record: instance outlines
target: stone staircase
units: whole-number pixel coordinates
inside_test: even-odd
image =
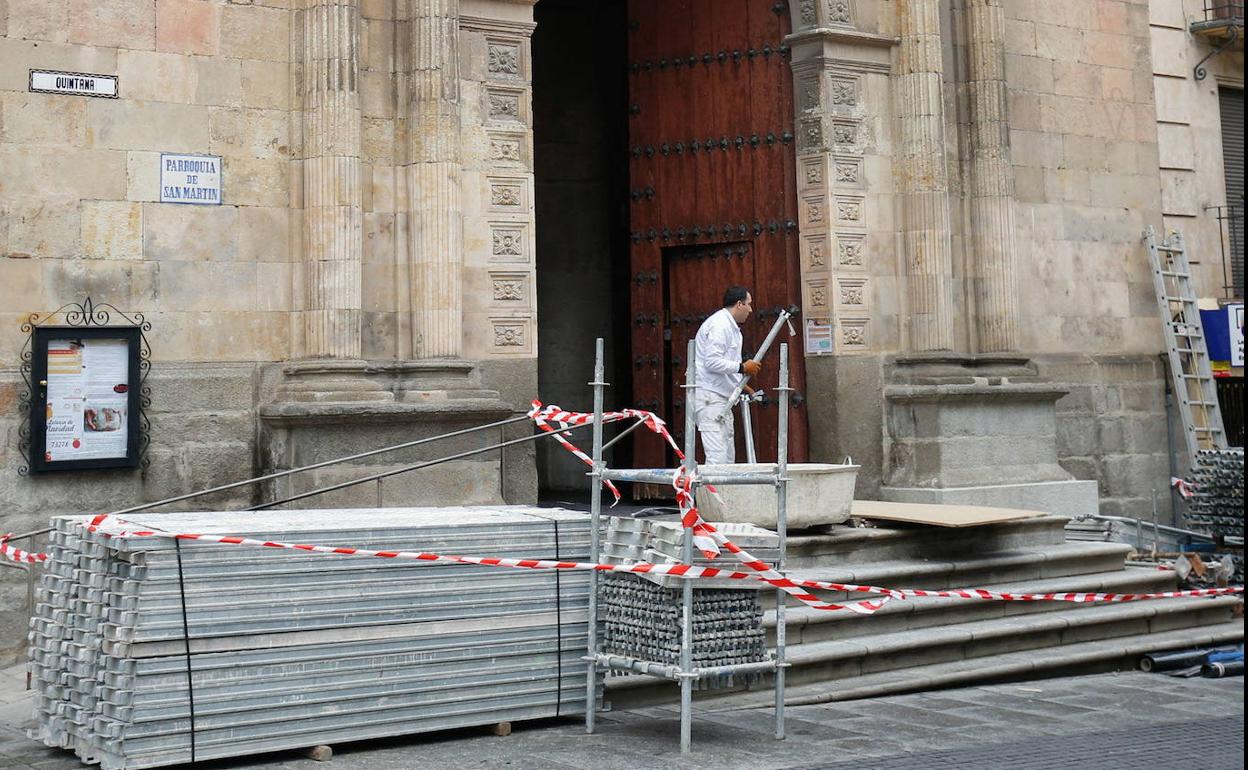
[[[890,602],[872,616],[821,611],[787,604],[788,703],[803,704],[853,699],[985,682],[1029,679],[1078,672],[1104,671],[1133,666],[1142,653],[1178,647],[1242,641],[1244,629],[1241,596],[1149,600],[1118,604],[1076,604],[1061,602],[1001,602],[940,598]],[[1125,566],[1130,547],[1119,543],[1065,541],[1065,517],[1045,516],[1012,523],[961,529],[922,527],[887,529],[839,529],[832,534],[790,537],[787,572],[804,578],[905,588],[977,587],[1010,592],[1161,592],[1176,588],[1175,572]],[[654,678],[630,677],[608,680],[608,698],[615,707],[628,708],[669,701],[678,696],[677,687]],[[770,682],[723,701],[726,708],[761,706],[773,701]],[[866,596],[823,592],[821,597],[833,601]],[[770,609],[766,618],[774,644],[775,613]],[[706,699],[728,694],[721,690],[699,694]],[[774,593],[763,594],[769,604]]]

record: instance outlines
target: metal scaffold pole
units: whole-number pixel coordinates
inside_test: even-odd
[[[791,389],[789,385],[789,350],[787,343],[780,345],[779,402],[776,478],[777,510],[777,529],[779,549],[776,570],[783,575],[785,568],[785,559],[787,520],[787,479],[788,413]],[[775,700],[775,738],[781,741],[785,736],[784,714],[785,698],[785,649],[786,641],[785,594],[783,590],[776,588],[776,607]]]
[[[689,753],[691,749],[692,706],[693,666],[693,585],[691,580],[684,580],[682,586],[681,638],[680,711],[680,741],[682,754]],[[684,467],[688,478],[693,479],[696,471],[696,440],[695,409],[685,408],[685,451]],[[696,341],[691,339],[687,346],[687,360],[685,404],[696,404]],[[691,527],[686,526],[683,541],[682,560],[685,565],[693,565],[693,533]],[[690,494],[696,494],[697,487],[696,482],[690,488]]]
[[[597,338],[593,381],[594,409],[592,433],[591,508],[590,554],[592,563],[600,562],[600,527],[602,474],[604,389],[606,385],[604,367],[604,338]],[[597,630],[598,618],[597,613],[598,573],[591,570],[589,574],[588,639],[586,731],[592,734],[595,728],[595,714],[597,707]]]

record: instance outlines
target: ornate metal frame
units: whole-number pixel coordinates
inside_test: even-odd
[[[18,468],[19,475],[29,475],[31,466],[31,424],[27,417],[36,391],[31,377],[34,352],[34,334],[36,328],[84,328],[131,327],[139,329],[139,370],[138,409],[139,434],[137,438],[139,467],[144,470],[151,464],[146,452],[150,442],[150,424],[146,412],[151,404],[151,390],[146,381],[151,365],[151,349],[146,334],[152,327],[142,313],[125,313],[108,303],[95,303],[89,296],[79,303],[68,303],[49,313],[30,313],[19,327],[27,336],[20,355],[20,371],[25,387],[18,400],[19,413],[23,416],[19,429],[19,448],[25,463]],[[121,319],[121,323],[114,322],[114,315]]]

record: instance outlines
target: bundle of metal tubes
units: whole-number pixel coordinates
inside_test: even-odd
[[[32,737],[76,752],[83,761],[111,770],[126,770],[483,724],[584,713],[587,694],[587,574],[303,552],[158,538],[118,538],[85,532],[85,517],[57,517],[32,621],[30,647],[37,722]],[[503,506],[494,508],[405,509],[132,515],[130,522],[167,531],[241,536],[275,541],[478,556],[503,556],[584,561],[589,557],[589,519],[581,514],[557,510]]]
[[[1189,482],[1195,493],[1187,505],[1185,517],[1189,527],[1220,537],[1225,545],[1233,547],[1227,549],[1234,566],[1234,572],[1230,579],[1233,583],[1242,583],[1244,578],[1243,550],[1244,520],[1244,450],[1239,448],[1220,450],[1201,450],[1194,460]]]
[[[612,575],[602,581],[599,593],[603,651],[664,665],[680,664],[682,601],[680,587],[683,578],[667,575]],[[769,660],[758,588],[769,587],[762,582],[711,578],[694,582],[692,651],[694,667],[703,668],[759,662]],[[639,562],[680,563],[686,531],[677,517],[647,518],[612,517],[607,525],[603,562],[620,564]],[[774,562],[778,554],[778,534],[749,524],[717,524],[728,538],[762,560]],[[751,684],[762,675],[756,672],[744,674],[722,674],[695,679],[696,688],[708,689]],[[726,552],[714,561],[699,554],[693,564],[732,569],[744,569]]]
[[[633,575],[612,573],[602,581],[599,594],[603,652],[669,666],[680,665],[682,606],[680,590],[658,586]],[[691,612],[693,622],[692,659],[695,668],[710,668],[759,662],[769,660],[763,623],[763,613],[758,591],[725,589],[695,589]],[[727,673],[696,678],[694,686],[700,690],[751,684],[762,675],[755,672],[742,674]]]

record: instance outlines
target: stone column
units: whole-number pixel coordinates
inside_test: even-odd
[[[360,21],[358,0],[310,0],[302,15],[303,36],[302,66],[303,127],[305,156],[303,178],[305,256],[306,261],[305,356],[314,359],[360,359],[361,351],[362,295],[361,291],[362,207],[360,174],[361,112],[359,81],[359,39]]]
[[[945,144],[942,57],[938,0],[908,0],[896,4],[900,42],[895,97],[899,130],[896,175],[902,210],[902,245],[908,280],[909,348],[916,352],[950,350],[953,346],[952,254]]]
[[[409,256],[411,266],[410,305],[412,316],[412,359],[460,357],[462,345],[462,272],[463,268],[459,61],[459,0],[411,0],[412,67],[408,107],[408,165],[406,172],[408,190]]]
[[[969,96],[971,153],[970,186],[972,262],[977,351],[984,353],[1012,352],[1018,350],[1018,318],[1017,256],[1013,236],[1013,177],[1009,154],[1009,129],[1006,111],[1008,93],[1005,72],[1004,13],[1000,0],[967,0],[965,8],[969,34],[967,87]]]

